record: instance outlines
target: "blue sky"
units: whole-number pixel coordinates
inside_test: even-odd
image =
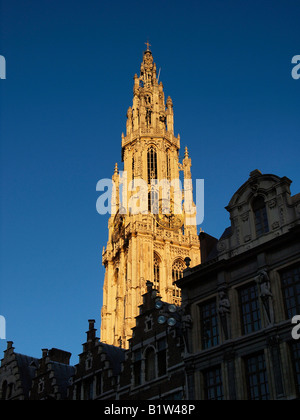
[[[298,0],[238,0],[136,1],[62,0],[1,0],[1,53],[7,60],[7,80],[0,80],[1,109],[0,122],[0,229],[0,314],[7,318],[7,340],[14,340],[16,351],[40,358],[42,348],[58,347],[72,352],[72,363],[76,363],[84,341],[89,318],[94,318],[99,329],[104,270],[101,264],[101,252],[107,241],[107,217],[96,213],[97,181],[102,178],[111,178],[116,161],[121,165],[121,133],[125,131],[127,109],[132,103],[133,77],[139,70],[145,43],[148,38],[166,95],[172,97],[175,117],[175,133],[181,136],[182,156],[185,145],[189,147],[193,178],[205,179],[205,218],[202,229],[218,238],[230,222],[225,208],[233,194],[248,178],[250,171],[255,169],[293,179],[292,194],[300,193],[299,156],[299,135],[300,81],[291,78],[292,56],[300,54],[300,4]],[[6,342],[0,339],[0,353],[6,348]]]

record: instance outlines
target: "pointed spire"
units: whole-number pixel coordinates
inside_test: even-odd
[[[185,158],[189,158],[188,146],[187,148],[186,146],[185,151]]]
[[[184,180],[191,179],[191,168],[192,164],[191,163],[191,159],[189,158],[189,154],[188,149],[186,146],[183,162],[184,179],[186,179]]]
[[[166,102],[167,108],[172,108],[173,107],[173,103],[171,98],[169,95]]]
[[[154,77],[153,78],[154,66],[153,57],[152,53],[149,48],[144,52],[143,56],[143,60],[141,64],[140,73],[140,80],[142,80],[144,85],[144,87],[148,87],[149,88],[153,85]],[[156,72],[156,65],[155,67],[155,74]],[[156,73],[155,75],[155,81],[156,79]]]
[[[119,173],[118,169],[118,165],[116,162],[115,167],[114,173],[117,174]]]

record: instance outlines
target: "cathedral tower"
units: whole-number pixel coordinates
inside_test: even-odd
[[[195,208],[191,178],[191,160],[186,147],[183,162],[179,163],[180,137],[174,136],[174,122],[173,103],[169,96],[165,102],[163,83],[158,81],[156,66],[148,44],[144,53],[139,75],[134,75],[133,102],[127,112],[126,135],[122,134],[122,159],[124,163],[124,170],[120,172],[117,164],[112,178],[115,187],[112,202],[112,214],[108,222],[109,236],[107,246],[103,253],[103,263],[106,269],[104,285],[101,330],[101,341],[108,344],[127,347],[142,300],[142,296],[146,290],[146,282],[150,280],[164,301],[180,305],[180,291],[173,282],[180,278],[185,267],[184,258],[190,258],[192,266],[200,264],[200,246],[195,223]]]

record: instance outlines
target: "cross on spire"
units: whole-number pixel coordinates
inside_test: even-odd
[[[147,42],[144,43],[147,45],[147,51],[149,51],[149,46],[151,46],[151,45],[147,39]]]

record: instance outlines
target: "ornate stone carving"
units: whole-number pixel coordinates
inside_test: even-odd
[[[218,292],[219,294],[218,311],[220,318],[225,340],[229,339],[229,317],[231,305],[227,294],[227,290],[225,287],[221,287]]]
[[[172,255],[176,255],[182,257],[186,257],[187,254],[188,256],[189,251],[181,248],[171,246],[171,251]]]
[[[238,249],[233,249],[235,250],[231,251],[231,255],[230,253],[231,257],[237,256],[239,254]]]
[[[220,252],[224,252],[226,250],[226,246],[225,241],[219,241],[217,244],[217,250]]]
[[[249,217],[249,212],[245,212],[245,213],[241,215],[241,220],[244,222],[248,221]]]
[[[157,250],[163,250],[164,249],[164,245],[162,244],[155,243],[154,245],[154,249]]]
[[[271,200],[268,202],[269,209],[270,208],[274,208],[276,206],[277,202],[275,198]]]
[[[282,206],[280,209],[280,221],[281,225],[283,225],[285,221],[284,214],[284,209]]]
[[[267,271],[263,270],[261,270],[258,274],[256,278],[256,280],[260,287],[260,297],[262,301],[267,320],[267,324],[274,324],[274,318],[273,299],[273,295],[271,291],[271,286],[269,278]]]

